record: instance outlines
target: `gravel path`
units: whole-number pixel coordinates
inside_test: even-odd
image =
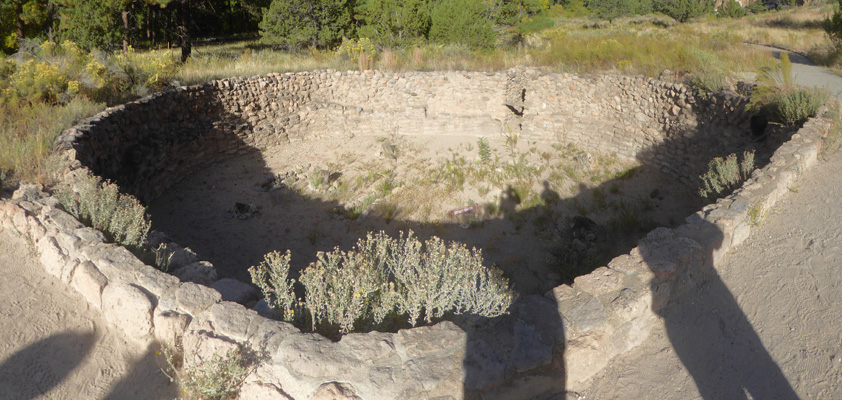
[[[161,373],[154,349],[139,348],[136,344],[126,342],[121,333],[111,329],[96,309],[91,309],[85,299],[57,279],[47,274],[39,263],[33,258],[26,242],[0,229],[0,305],[0,399],[171,399],[177,397],[177,390]]]
[[[586,399],[842,399],[842,234],[842,153],[830,154],[807,173],[740,247],[731,251],[715,274],[693,290],[672,302],[662,314],[663,325],[657,328],[646,343],[613,361],[580,397]],[[825,87],[838,94],[842,88],[842,79],[807,63],[802,57],[793,55],[794,70],[798,84]]]

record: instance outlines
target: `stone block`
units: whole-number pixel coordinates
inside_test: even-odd
[[[56,208],[45,209],[44,216],[44,224],[49,225],[48,230],[51,228],[55,228],[59,231],[70,232],[76,229],[83,228],[83,224],[70,214]]]
[[[562,312],[564,320],[568,322],[572,331],[571,334],[579,334],[597,330],[595,331],[603,330],[608,321],[608,315],[605,308],[598,298],[590,296],[582,296],[582,300],[587,299],[587,301],[581,301],[569,308],[566,312]],[[560,308],[569,305],[565,304],[559,304]]]
[[[212,306],[212,305],[221,301],[221,297],[220,293],[213,289],[197,284],[188,282],[181,284],[176,291],[176,303],[178,307],[194,316],[195,316]]]
[[[97,309],[101,309],[102,303],[102,292],[108,283],[107,279],[90,261],[84,261],[77,267],[72,279],[71,284],[75,290],[81,294],[88,302],[92,306]]]
[[[574,287],[583,292],[589,293],[595,296],[600,296],[607,293],[620,289],[623,280],[620,272],[605,267],[601,267],[588,274],[577,277],[574,281]]]
[[[161,297],[166,293],[178,287],[180,282],[178,278],[158,270],[156,268],[145,265],[138,269],[135,275],[135,278],[138,284],[156,296]]]
[[[249,337],[250,327],[252,332],[258,329],[251,324],[258,324],[260,318],[254,310],[250,310],[239,304],[225,301],[217,303],[210,306],[209,320],[218,331],[223,335],[239,341],[244,341]]]
[[[243,304],[259,299],[261,296],[261,292],[253,286],[235,279],[227,278],[223,278],[211,284],[210,287],[220,292],[222,296],[223,301],[228,301]]]
[[[32,241],[38,243],[46,234],[46,230],[44,226],[33,216],[30,215],[26,217],[27,221],[28,228],[28,232]]]
[[[595,374],[601,370],[607,365],[611,358],[611,352],[612,348],[608,336],[603,332],[593,332],[568,341],[564,350],[565,370],[567,375],[566,390],[581,391],[587,388],[586,382]]]
[[[211,361],[215,358],[225,358],[232,352],[241,351],[241,345],[225,338],[218,337],[200,321],[194,318],[190,323],[182,339],[184,355],[184,364],[187,366],[196,366],[202,363]]]
[[[102,308],[105,318],[113,325],[119,328],[131,339],[142,342],[152,339],[153,327],[152,323],[154,304],[141,289],[131,285],[111,281],[104,289],[102,295]]]
[[[281,390],[274,385],[266,383],[253,381],[251,382],[247,382],[240,388],[238,399],[241,400],[293,400],[293,399],[284,394]]]
[[[740,222],[734,230],[734,232],[731,241],[731,246],[734,247],[738,246],[746,240],[750,236],[751,230],[751,226],[744,222]]]
[[[62,269],[60,277],[61,281],[66,284],[70,284],[76,269],[81,262],[77,259],[69,259]]]
[[[162,344],[171,348],[179,348],[181,345],[181,341],[191,320],[189,315],[170,310],[163,310],[159,307],[154,310],[153,316],[154,338]]]
[[[207,286],[210,285],[217,280],[217,273],[215,268],[211,263],[204,261],[199,261],[177,269],[172,274],[178,277],[183,282],[191,282]]]
[[[678,266],[675,262],[659,259],[647,259],[642,263],[644,267],[653,273],[656,279],[661,280],[665,280],[670,279],[675,276],[678,270]]]
[[[322,385],[317,389],[315,393],[309,400],[363,400],[357,396],[353,386],[347,383],[331,382]]]
[[[127,249],[118,245],[112,244],[103,244],[85,247],[82,251],[83,255],[88,255],[90,259],[99,270],[112,282],[134,283],[136,272],[146,265]]]
[[[51,237],[38,243],[36,247],[39,254],[39,259],[46,272],[60,279],[61,277],[63,269],[67,263],[68,259],[65,253],[62,252],[55,238]]]
[[[422,358],[436,353],[453,351],[455,349],[464,348],[467,336],[465,332],[453,323],[448,321],[445,321],[432,326],[427,326],[401,330],[397,333],[396,344],[399,354],[405,359]]]

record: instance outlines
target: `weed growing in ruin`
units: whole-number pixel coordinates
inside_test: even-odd
[[[227,400],[236,398],[245,379],[255,367],[255,363],[243,355],[243,351],[239,349],[230,350],[225,356],[214,355],[210,360],[205,360],[197,365],[183,366],[171,349],[164,347],[162,351],[168,365],[162,370],[172,383],[178,381],[183,392],[183,397],[187,399],[216,400]]]
[[[490,163],[492,159],[491,156],[491,149],[487,139],[485,138],[479,138],[477,144],[478,148],[478,152],[480,159],[483,163]]]
[[[130,248],[137,250],[146,242],[146,237],[151,226],[145,207],[136,199],[132,196],[119,193],[119,188],[114,184],[97,177],[86,177],[73,186],[65,185],[59,187],[57,197],[65,210],[81,221],[104,233],[110,240]]]
[[[733,153],[729,155],[724,159],[720,157],[714,158],[709,164],[707,172],[700,176],[704,185],[699,191],[700,196],[709,200],[721,196],[734,189],[739,184],[746,180],[754,169],[754,152],[746,152],[743,153],[742,161],[738,162],[737,155]]]
[[[745,218],[746,222],[751,226],[759,226],[766,217],[768,213],[763,207],[762,204],[756,204],[751,206],[748,210]]]
[[[267,302],[280,313],[282,318],[327,334],[347,333],[357,329],[386,329],[407,323],[413,327],[422,321],[428,324],[449,314],[470,314],[494,318],[507,312],[515,297],[501,271],[483,266],[481,252],[458,243],[447,243],[436,237],[421,243],[411,232],[392,238],[381,232],[359,240],[355,248],[347,252],[336,249],[330,253],[319,252],[317,261],[309,265],[302,273],[299,281],[304,291],[304,299],[294,298],[294,281],[289,279],[289,254],[270,253],[260,265],[250,268],[253,281],[262,289]]]
[[[831,125],[823,139],[824,151],[835,152],[842,148],[842,112],[840,112],[840,102],[834,99],[829,105],[829,111],[831,119]]]

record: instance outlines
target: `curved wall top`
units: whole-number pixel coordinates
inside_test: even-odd
[[[443,135],[454,134],[484,136],[516,135],[533,140],[571,143],[586,151],[610,152],[655,166],[689,185],[713,157],[725,155],[748,145],[746,98],[724,94],[696,97],[685,86],[641,77],[547,74],[533,69],[516,69],[497,73],[459,72],[392,73],[318,71],[220,80],[155,95],[110,109],[82,122],[60,139],[62,149],[75,151],[70,157],[99,175],[117,182],[127,191],[147,201],[204,164],[228,156],[294,141],[331,136],[370,135]]]
[[[684,225],[674,229],[658,228],[641,241],[638,247],[569,285],[560,285],[545,296],[524,296],[508,317],[469,333],[449,322],[390,333],[347,334],[338,342],[300,331],[288,323],[266,319],[240,304],[224,301],[218,291],[168,275],[142,263],[124,248],[104,242],[104,236],[84,226],[60,209],[55,198],[18,194],[14,200],[0,202],[0,225],[31,238],[47,271],[74,288],[131,338],[144,342],[154,339],[183,349],[189,364],[243,345],[266,355],[246,381],[241,398],[307,399],[333,392],[368,399],[424,398],[459,399],[479,394],[484,398],[523,398],[580,389],[615,356],[639,345],[658,321],[655,315],[675,296],[695,283],[733,246],[739,245],[752,229],[745,219],[751,204],[769,210],[803,170],[814,164],[829,120],[826,116],[810,120],[741,190],[689,217]],[[573,143],[586,150],[607,150],[654,166],[690,184],[698,173],[696,159],[706,160],[738,150],[746,141],[745,98],[727,95],[696,97],[683,86],[640,77],[559,75],[521,69],[498,73],[439,72],[402,74],[319,71],[221,80],[160,94],[107,110],[65,131],[58,141],[58,155],[66,162],[63,179],[71,180],[87,170],[117,182],[124,189],[147,201],[208,162],[285,143],[330,135],[437,134],[522,135],[531,139]]]

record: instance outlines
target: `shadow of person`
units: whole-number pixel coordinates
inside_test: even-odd
[[[43,339],[31,344],[15,353],[0,364],[0,386],[2,393],[0,397],[21,400],[39,398],[60,384],[83,362],[95,343],[95,335],[91,333],[81,333],[63,332]]]
[[[542,183],[543,187],[542,191],[540,194],[541,199],[548,205],[553,205],[558,202],[561,198],[557,191],[553,190],[550,186],[549,182],[545,179]]]
[[[722,254],[723,233],[717,226],[704,220],[699,219],[678,229],[659,228],[649,233],[638,245],[645,264],[654,275],[651,282],[653,297],[653,311],[662,317],[673,349],[693,379],[703,399],[748,399],[747,394],[756,399],[799,399],[779,367],[768,352],[735,298],[714,268]]]
[[[501,193],[500,204],[500,210],[503,216],[508,218],[516,214],[516,207],[521,203],[521,199],[515,190],[511,185],[507,185],[506,189]]]
[[[131,370],[112,386],[111,391],[103,398],[107,400],[138,399],[173,399],[179,396],[178,386],[170,381],[161,368],[167,365],[164,356],[157,351],[160,347],[159,343],[150,343],[142,357],[133,363]]]

